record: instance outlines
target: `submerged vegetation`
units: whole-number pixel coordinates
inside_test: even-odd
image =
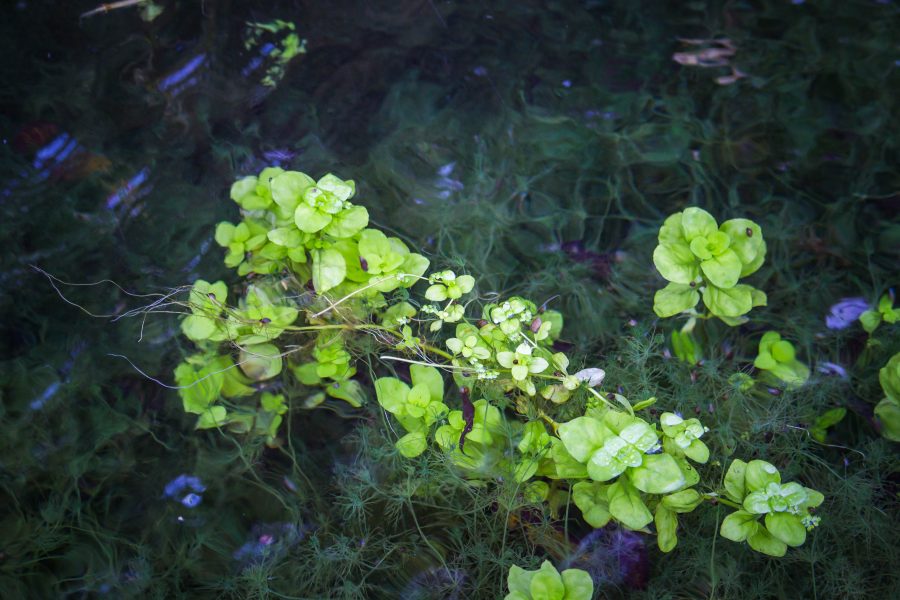
[[[13,251],[2,257],[5,356],[0,366],[3,420],[0,588],[15,597],[449,598],[864,598],[886,596],[896,587],[900,336],[894,290],[900,274],[894,32],[898,17],[892,3],[497,3],[280,3],[251,11],[240,3],[156,1],[77,18],[96,4],[18,3],[4,23],[3,160],[0,228]]]

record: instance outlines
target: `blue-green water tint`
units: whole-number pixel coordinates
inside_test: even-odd
[[[21,1],[2,9],[0,228],[7,250],[0,258],[3,320],[0,587],[7,598],[105,597],[496,598],[510,563],[536,567],[542,559],[595,561],[599,597],[694,598],[845,598],[886,596],[898,585],[896,450],[877,435],[871,413],[881,394],[874,373],[900,346],[897,330],[885,329],[878,346],[869,349],[858,325],[836,332],[824,327],[829,306],[850,295],[873,301],[900,281],[897,4],[892,2],[521,2],[493,3],[424,1],[299,3],[164,2],[161,16],[146,24],[133,6],[78,20],[94,4]],[[665,392],[668,407],[699,412],[718,434],[716,453],[763,457],[827,495],[822,525],[805,547],[775,561],[713,536],[721,514],[699,514],[672,556],[612,535],[600,538],[533,508],[506,522],[513,491],[474,488],[448,475],[439,459],[412,464],[398,459],[376,413],[296,412],[291,416],[288,443],[276,451],[222,432],[195,433],[174,392],[140,375],[134,367],[166,384],[189,343],[178,337],[176,315],[115,319],[180,286],[230,276],[212,239],[215,222],[235,216],[227,191],[233,180],[272,164],[355,179],[376,224],[399,234],[438,266],[465,266],[488,289],[549,299],[568,317],[570,339],[584,356],[621,356],[603,367],[632,396]],[[850,380],[817,374],[810,389],[767,399],[725,393],[725,348],[692,371],[666,360],[660,336],[672,327],[652,315],[652,292],[662,285],[649,258],[662,217],[693,203],[723,218],[745,215],[761,223],[770,253],[758,280],[770,302],[741,333],[745,340],[773,327],[794,341],[807,362],[842,364]],[[246,50],[246,22],[292,21],[308,45],[273,88],[262,85],[266,41]],[[747,76],[723,85],[714,79],[734,74],[730,67],[693,67],[673,61],[672,54],[710,47],[686,45],[678,39],[730,39],[736,51],[726,59]],[[835,405],[850,411],[823,445],[812,441],[803,428]],[[167,498],[165,485],[181,475],[199,477],[205,487]],[[443,501],[422,502],[413,487],[439,481],[446,491]],[[66,298],[100,319],[66,303],[34,265],[75,286],[54,282]],[[620,545],[636,556],[626,569]],[[709,349],[735,340],[706,339]]]

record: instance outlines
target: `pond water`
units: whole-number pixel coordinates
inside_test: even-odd
[[[900,275],[900,183],[897,99],[900,95],[900,7],[890,0],[673,2],[620,0],[484,2],[437,0],[290,2],[149,0],[105,4],[19,0],[3,6],[0,108],[0,230],[7,249],[0,257],[2,322],[0,496],[0,595],[4,598],[503,598],[511,566],[587,570],[596,598],[881,598],[897,586],[898,460],[900,369],[900,310],[892,308]],[[678,546],[662,553],[660,495],[631,488],[640,507],[657,512],[657,521],[628,526],[608,494],[641,475],[560,474],[550,459],[551,437],[577,458],[561,424],[631,407],[653,396],[657,401],[634,414],[656,424],[667,411],[699,420],[710,458],[696,463],[702,507],[678,516]],[[743,502],[724,496],[723,481],[734,460],[763,460],[824,498],[805,542],[777,558],[717,535],[724,519]],[[308,190],[286,201],[267,170],[263,210],[231,185],[271,167],[308,174],[344,208],[365,206],[368,227],[398,238],[306,225],[294,212]],[[411,459],[399,438],[418,427],[374,385],[377,377],[419,382],[408,361],[448,365],[441,411],[424,426],[427,449]],[[716,224],[737,218],[746,238],[765,237],[764,264],[736,267],[764,296],[746,317],[714,318],[712,262],[754,244],[734,232],[716,239]],[[516,295],[532,300],[519,337],[477,343],[498,377],[472,380],[459,318],[476,328],[505,321],[490,308]],[[716,219],[701,245],[685,224],[691,276],[681,281],[657,254],[667,216],[698,206]],[[412,267],[410,251],[431,267],[475,277],[458,304],[411,279],[385,287],[370,277]],[[305,241],[252,244],[216,227],[242,218],[248,214]],[[242,337],[189,334],[185,313],[247,326]],[[658,425],[630,468],[684,452],[665,445],[666,429]],[[384,309],[404,300],[419,310],[406,337]],[[246,366],[277,336],[278,376]],[[690,306],[653,311],[667,278]],[[188,293],[197,279],[226,282],[229,296]],[[612,521],[602,527],[586,515],[583,486]],[[235,376],[203,397],[214,363]],[[562,334],[547,335],[551,311],[565,319]],[[354,180],[352,200],[327,179]],[[759,346],[767,331],[780,332],[781,345]],[[496,431],[485,424],[487,406],[498,407]],[[522,476],[521,455],[542,465]],[[293,310],[283,327],[271,306]],[[531,598],[562,598],[531,586]],[[610,424],[604,439],[628,437]]]

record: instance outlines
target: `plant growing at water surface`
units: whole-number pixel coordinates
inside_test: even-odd
[[[710,449],[702,439],[708,431],[699,420],[664,411],[656,424],[639,415],[656,401],[654,397],[633,405],[621,393],[600,391],[605,373],[596,366],[570,373],[571,358],[555,346],[563,327],[563,315],[519,296],[501,298],[473,312],[476,278],[445,269],[426,275],[430,262],[399,239],[369,227],[367,209],[352,203],[356,185],[330,174],[316,180],[302,173],[267,168],[257,177],[246,177],[234,185],[230,196],[243,208],[240,224],[220,223],[215,238],[227,251],[225,262],[250,278],[229,305],[227,285],[197,280],[189,297],[190,312],[181,328],[199,349],[175,369],[185,411],[198,415],[197,428],[225,427],[232,431],[262,435],[270,445],[279,445],[279,427],[293,410],[346,403],[356,410],[366,404],[368,395],[356,372],[357,355],[374,341],[383,361],[410,365],[407,381],[402,372],[373,378],[376,401],[399,427],[395,448],[410,460],[430,450],[442,452],[469,481],[514,480],[529,497],[556,505],[573,501],[589,525],[600,528],[612,520],[630,529],[646,531],[654,522],[660,549],[670,551],[677,543],[677,515],[690,512],[705,501],[730,502],[717,493],[700,493],[697,467],[709,461]],[[711,313],[734,325],[744,313],[744,294],[758,305],[761,292],[735,282],[761,265],[766,248],[757,225],[738,218],[717,228],[711,216],[696,208],[666,219],[657,265],[678,280],[656,295],[665,304],[670,295],[703,294]],[[516,584],[517,597],[570,597],[565,572],[561,589],[549,572],[529,578],[528,590]],[[587,405],[572,417],[558,423],[559,407],[575,399]],[[530,584],[547,580],[551,596],[535,596]],[[427,285],[422,304],[408,291],[417,281]],[[444,373],[450,373],[460,395],[448,393]]]
[[[544,561],[539,569],[535,571],[526,571],[515,565],[511,567],[508,577],[508,585],[509,593],[505,596],[505,600],[590,600],[593,596],[593,580],[587,572],[580,569],[566,569],[561,573],[548,561]]]
[[[810,374],[809,368],[796,358],[796,350],[790,342],[782,339],[780,333],[773,331],[769,331],[764,334],[760,340],[758,354],[754,361],[754,366],[769,375],[776,380],[782,382],[790,387],[796,387],[806,382]]]
[[[773,556],[783,556],[788,546],[795,547],[803,544],[808,531],[818,525],[820,518],[811,514],[810,509],[819,506],[824,500],[823,494],[795,483],[782,483],[778,469],[769,463],[761,460],[746,462],[734,459],[725,477],[725,486],[727,498],[740,505],[740,509],[726,517],[722,523],[720,530],[722,536],[737,542],[746,541],[755,550]],[[762,515],[764,522],[758,520]]]
[[[865,331],[871,335],[879,326],[882,322],[890,324],[893,324],[900,320],[900,309],[893,307],[894,299],[893,290],[888,294],[884,294],[880,299],[876,307],[866,310],[860,314],[859,319]]]
[[[698,207],[690,207],[668,217],[660,229],[658,237],[659,243],[653,254],[653,261],[659,273],[670,283],[654,295],[654,310],[659,317],[668,317],[685,312],[699,317],[694,308],[701,300],[711,316],[716,316],[731,326],[746,322],[745,315],[754,307],[767,305],[765,293],[747,284],[738,283],[740,279],[757,271],[763,263],[766,255],[766,246],[760,227],[753,221],[742,218],[729,220],[718,226],[713,216]]]
[[[887,363],[879,372],[879,381],[886,397],[881,400],[875,408],[875,414],[879,419],[882,425],[882,435],[888,439],[900,443],[900,352],[891,357]]]

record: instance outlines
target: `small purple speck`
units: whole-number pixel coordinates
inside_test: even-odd
[[[830,362],[822,362],[817,367],[817,371],[826,375],[838,376],[843,379],[848,379],[847,374],[845,369],[841,365]]]
[[[566,88],[570,88],[572,86],[572,82],[571,81],[567,79],[562,81],[562,86]]]
[[[472,70],[473,74],[477,76],[482,77],[486,76],[488,72],[485,66],[477,66]]]
[[[182,474],[166,484],[164,491],[164,497],[173,498],[180,495],[185,489],[189,489],[194,492],[201,493],[205,491],[206,487],[198,477],[192,475]]]
[[[456,165],[456,161],[445,164],[438,169],[438,175],[441,177],[449,177],[453,172]]]

